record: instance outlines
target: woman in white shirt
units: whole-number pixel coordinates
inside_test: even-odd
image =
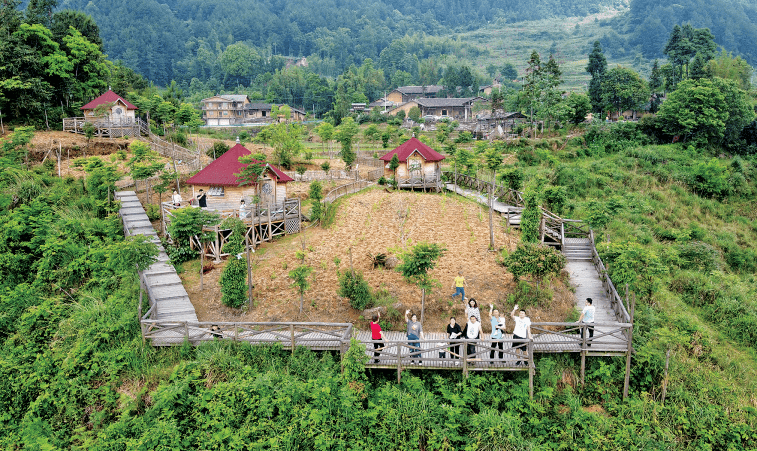
[[[518,317],[514,313],[520,309],[517,303],[511,313],[511,316],[514,321],[515,325],[513,333],[513,339],[519,340],[532,339],[532,336],[530,327],[531,323],[530,318],[527,317],[524,310],[520,310]],[[516,353],[522,356],[523,359],[527,359],[526,350],[525,348],[526,344],[518,344],[516,347]],[[516,365],[521,365],[521,360],[516,361]]]
[[[181,195],[175,190],[173,190],[172,197],[172,201],[175,207],[180,207],[183,200]]]
[[[471,315],[468,321],[464,333],[466,339],[473,340],[478,340],[480,336],[481,323],[477,319],[476,315]],[[475,354],[476,350],[476,342],[468,342],[467,345],[467,354],[469,359]]]

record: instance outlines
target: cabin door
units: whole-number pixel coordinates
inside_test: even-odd
[[[269,180],[263,180],[261,184],[261,203],[264,205],[271,204],[271,205],[275,204],[275,188],[273,180],[267,179]]]

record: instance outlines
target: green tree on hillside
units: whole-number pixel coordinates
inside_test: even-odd
[[[595,41],[593,45],[592,51],[589,56],[589,62],[585,70],[592,76],[589,84],[588,93],[592,106],[592,110],[596,113],[602,113],[604,110],[604,102],[602,98],[602,88],[604,79],[607,69],[607,62],[603,52],[602,47],[599,41]]]
[[[324,147],[326,143],[330,143],[334,133],[334,125],[329,122],[324,121],[315,128],[315,131],[321,140]],[[330,144],[329,147],[330,150]]]
[[[716,144],[727,144],[735,142],[746,125],[753,120],[754,114],[745,92],[737,87],[734,81],[717,78],[711,79],[704,78],[699,80],[688,80],[681,82],[676,90],[668,95],[668,99],[663,103],[657,116],[664,129],[672,135],[679,135],[683,141],[692,140],[699,143]]]
[[[437,265],[437,260],[443,256],[447,249],[437,243],[424,243],[422,242],[412,247],[409,251],[402,253],[399,257],[402,263],[396,267],[406,280],[419,286],[422,292],[421,324],[424,320],[425,302],[426,290],[432,288],[437,282],[428,275],[428,271],[432,270]]]
[[[538,102],[542,95],[544,88],[544,71],[539,54],[534,50],[531,54],[526,71],[526,74],[524,78],[525,82],[522,92],[523,96],[523,104],[529,111],[530,125],[533,129],[534,111]]]
[[[626,110],[633,110],[640,109],[649,99],[649,91],[645,81],[636,72],[631,69],[618,66],[608,70],[604,78],[602,86],[602,100],[604,105],[608,108],[612,108],[620,114]]]
[[[357,125],[351,117],[346,117],[336,130],[335,137],[336,141],[341,142],[341,157],[345,163],[346,166],[349,170],[356,158],[356,154],[352,149],[352,143],[359,130]]]

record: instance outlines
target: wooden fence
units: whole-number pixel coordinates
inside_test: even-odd
[[[375,184],[371,181],[365,180],[360,180],[353,183],[346,185],[341,186],[336,188],[328,193],[324,198],[324,202],[333,202],[340,197],[349,194],[353,194],[373,185]]]
[[[594,240],[594,235],[592,230],[590,236],[592,247],[592,261],[602,282],[605,293],[611,301],[612,306],[617,318],[626,322],[633,322],[632,316],[629,312],[631,309],[630,303],[625,306],[623,300],[618,293],[601,258],[598,253]],[[626,301],[628,304],[628,297],[626,292]]]
[[[343,353],[348,349],[352,332],[352,323],[285,322],[189,322],[163,321],[151,319],[151,312],[147,311],[140,319],[143,341],[150,339],[152,346],[171,346],[180,345],[187,341],[194,345],[204,342],[224,339],[255,344],[278,344],[293,351],[296,346],[303,346],[313,350],[337,350]]]
[[[318,180],[347,179],[357,180],[359,177],[358,171],[333,170],[327,171],[329,172],[314,170],[309,170],[301,174],[300,174],[295,171],[284,171],[282,172],[296,181],[302,181],[304,182]]]

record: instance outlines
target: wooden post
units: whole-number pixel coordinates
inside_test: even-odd
[[[214,263],[219,263],[222,261],[221,258],[220,240],[219,235],[219,226],[215,224],[214,228],[215,238],[215,247],[214,251],[215,257]]]
[[[623,400],[626,400],[628,396],[630,379],[631,355],[632,351],[633,325],[635,310],[635,293],[633,293],[632,298],[629,315],[630,314],[631,325],[628,334],[628,344],[627,351],[626,370],[624,384],[623,396]]]
[[[176,175],[176,186],[177,192],[181,193],[180,192],[179,174],[178,173],[175,159],[172,154],[172,159],[174,171]]]
[[[272,229],[271,210],[271,206],[270,201],[267,202],[268,224],[268,238],[271,242],[273,238],[272,235]]]
[[[534,370],[533,347],[533,339],[529,339],[528,345],[527,350],[528,348],[528,361],[529,383],[529,395],[530,399],[533,399],[534,385],[533,381],[535,369]]]
[[[490,247],[493,251],[494,247],[494,243],[493,222],[493,183],[489,188],[489,218],[490,240]]]
[[[201,258],[200,277],[200,288],[202,292],[204,289],[203,281],[204,271],[204,248],[201,241],[198,238],[198,241],[200,249]]]
[[[509,235],[510,231],[510,215],[509,206],[506,206],[506,212],[505,210],[506,220],[507,232]]]
[[[542,215],[540,225],[541,236],[540,239],[541,243],[544,243],[545,231],[545,218],[543,212]]]
[[[462,356],[463,374],[466,379],[468,377],[467,346],[467,342],[462,342],[464,343],[461,343],[462,352]]]
[[[252,283],[251,262],[251,251],[250,246],[249,237],[246,233],[245,235],[246,254],[247,264],[248,288],[248,297],[249,309],[253,308],[252,307],[252,291],[253,287]]]
[[[401,379],[401,373],[402,369],[401,362],[401,353],[402,347],[400,343],[397,343],[397,383],[400,383]]]
[[[670,348],[666,352],[666,359],[665,364],[663,381],[662,388],[662,394],[661,403],[664,407],[666,396],[668,380],[668,373],[670,353]]]
[[[581,345],[581,362],[580,375],[581,383],[582,387],[585,386],[585,372],[586,350],[586,338],[587,332],[585,327],[582,323],[578,326],[582,336]]]
[[[58,164],[58,173],[59,179],[61,176],[61,162],[62,146],[60,140],[59,142],[59,151],[57,156]]]
[[[144,330],[141,323],[142,315],[143,290],[142,289],[140,285],[139,295],[138,312],[138,321],[140,325],[140,328],[142,339],[143,346],[145,343]]]
[[[298,198],[297,200],[298,220],[298,232],[300,232],[302,227],[301,223],[302,223],[301,204],[300,200]]]
[[[295,348],[295,339],[294,324],[290,324],[289,328],[290,328],[291,351],[292,354],[294,354]]]

